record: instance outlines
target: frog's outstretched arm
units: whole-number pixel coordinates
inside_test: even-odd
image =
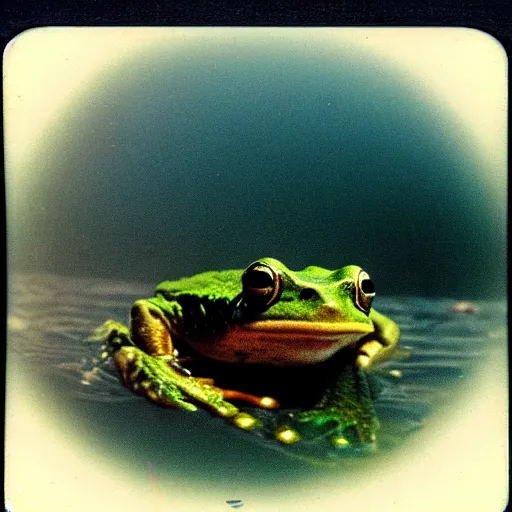
[[[357,366],[361,368],[369,367],[387,358],[395,349],[398,343],[400,334],[400,330],[397,324],[383,315],[372,309],[369,316],[374,325],[374,332],[368,335],[363,341],[359,347],[356,362]]]
[[[137,301],[132,308],[130,329],[120,323],[110,320],[96,330],[94,338],[103,342],[103,358],[111,357],[117,368],[126,387],[152,401],[168,407],[179,407],[192,411],[198,410],[191,401],[202,405],[221,417],[232,418],[239,428],[254,428],[255,422],[248,421],[248,415],[240,412],[238,408],[226,400],[234,399],[244,401],[263,408],[275,408],[279,406],[278,402],[269,397],[259,397],[234,390],[227,390],[216,387],[212,379],[192,377],[180,364],[171,339],[169,322],[155,299]],[[166,302],[165,307],[179,309],[179,305],[173,306],[173,302]]]
[[[110,320],[95,331],[93,338],[103,342],[103,358],[111,357],[119,372],[125,385],[134,392],[142,395],[154,402],[171,407],[178,407],[193,411],[198,409],[190,400],[202,404],[220,416],[225,417],[236,417],[240,410],[225,400],[223,394],[211,386],[187,375],[172,356],[162,355],[151,355],[140,349],[130,335],[130,330],[125,326],[117,322]],[[149,335],[154,335],[158,343],[162,342],[162,334],[159,330],[158,321],[151,317],[146,317],[147,322],[142,322],[140,333],[145,332]],[[155,325],[151,326],[154,321]]]

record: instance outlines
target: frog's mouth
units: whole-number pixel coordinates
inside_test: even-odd
[[[337,338],[341,336],[352,334],[364,335],[373,331],[374,327],[369,324],[363,324],[359,322],[316,322],[289,320],[266,320],[247,323],[239,326],[240,330],[244,331],[266,333],[270,333],[277,336],[287,336],[295,338],[299,336],[325,338]]]
[[[286,320],[266,320],[237,325],[218,341],[208,344],[199,344],[197,348],[199,352],[215,359],[232,362],[261,363],[281,365],[299,365],[316,363],[325,361],[341,349],[356,342],[369,333],[374,331],[373,325],[354,322],[317,322]]]

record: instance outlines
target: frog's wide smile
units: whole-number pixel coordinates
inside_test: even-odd
[[[320,322],[289,320],[260,320],[248,323],[236,324],[223,336],[213,343],[209,342],[190,343],[194,349],[203,355],[207,354],[212,358],[224,361],[239,362],[241,358],[246,363],[263,363],[281,365],[297,364],[301,365],[321,362],[328,359],[343,347],[351,345],[373,331],[373,326],[356,322]]]
[[[355,334],[363,335],[374,331],[373,325],[356,322],[316,322],[296,320],[261,320],[240,325],[236,328],[246,331],[265,333],[272,333],[278,336],[281,335],[315,337],[339,337],[340,335]]]

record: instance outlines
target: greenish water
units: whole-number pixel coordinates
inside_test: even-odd
[[[48,275],[15,275],[10,282],[8,351],[9,375],[16,374],[16,379],[29,379],[34,389],[42,390],[41,407],[73,438],[111,463],[121,465],[124,472],[146,479],[149,469],[163,481],[180,481],[194,487],[194,482],[219,488],[237,482],[245,487],[264,486],[267,491],[293,485],[330,474],[342,475],[355,466],[354,458],[341,456],[325,465],[312,465],[290,457],[286,447],[278,449],[274,443],[264,442],[249,433],[239,431],[204,412],[192,413],[158,407],[128,392],[120,383],[114,371],[104,370],[99,381],[83,382],[83,362],[95,355],[85,338],[108,317],[125,322],[131,304],[134,300],[151,294],[151,285]],[[402,331],[401,348],[407,357],[396,357],[384,363],[373,376],[381,388],[375,403],[381,427],[377,452],[357,460],[357,468],[371,467],[376,459],[399,451],[460,394],[467,393],[482,364],[503,348],[506,335],[506,305],[502,302],[475,302],[480,311],[476,314],[452,312],[453,300],[411,297],[388,297],[377,300],[378,309],[398,322]]]

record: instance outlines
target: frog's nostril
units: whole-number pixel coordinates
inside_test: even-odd
[[[319,296],[318,294],[315,290],[311,288],[304,288],[300,293],[300,299],[305,300],[309,300],[320,297]]]
[[[338,320],[341,316],[341,312],[338,306],[332,301],[319,306],[321,307],[318,310],[318,320]]]

